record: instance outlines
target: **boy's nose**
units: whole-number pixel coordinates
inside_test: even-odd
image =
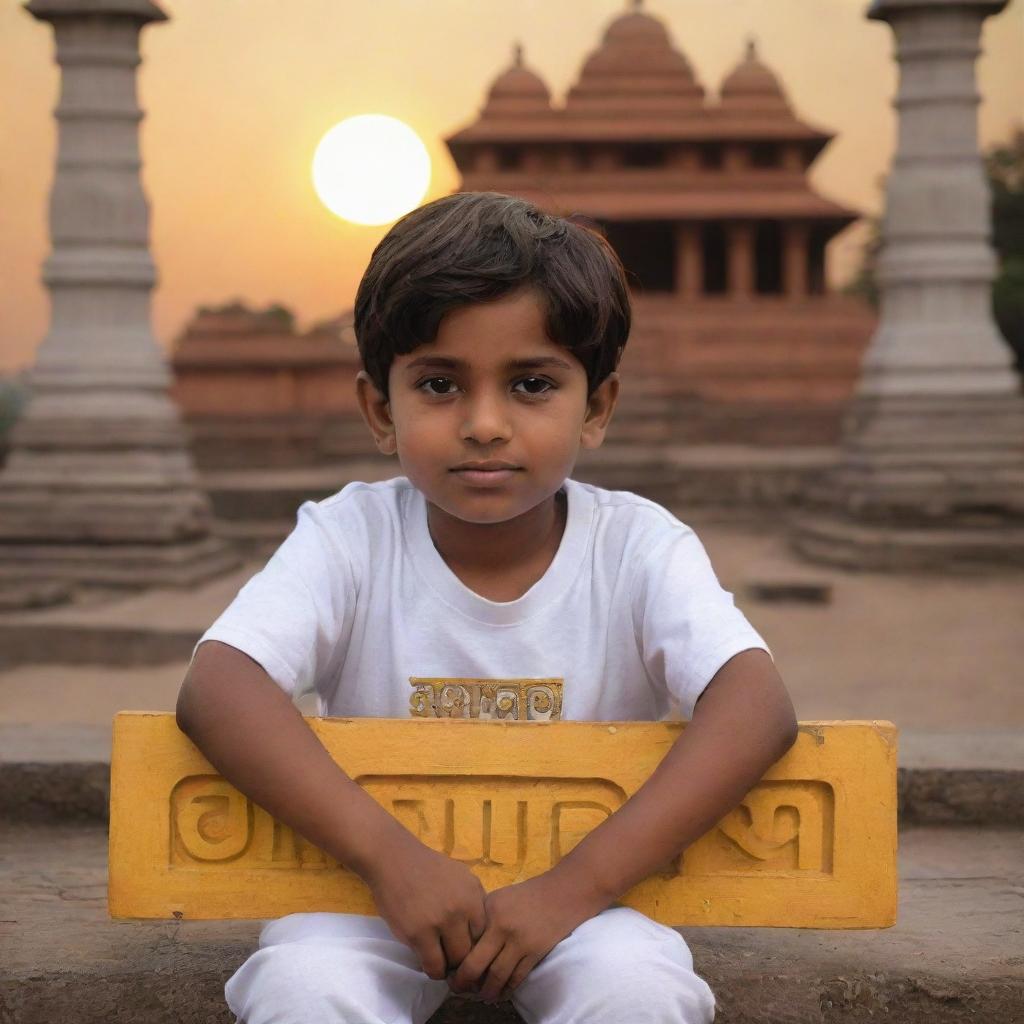
[[[462,426],[462,435],[464,440],[470,440],[483,444],[508,440],[512,431],[504,400],[496,396],[484,394],[478,394],[465,403],[465,416]]]

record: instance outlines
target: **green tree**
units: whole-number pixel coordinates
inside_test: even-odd
[[[1024,127],[1020,127],[1009,144],[992,149],[986,157],[986,167],[992,192],[993,242],[999,261],[1000,269],[993,287],[993,309],[998,326],[1015,353],[1018,369],[1024,373]]]
[[[9,376],[0,376],[0,466],[4,463],[6,456],[6,441],[7,435],[17,418],[27,399],[28,390],[27,381],[27,373],[23,371]]]
[[[876,274],[877,263],[881,248],[881,218],[872,217],[867,220],[869,233],[868,238],[863,247],[861,264],[854,276],[842,290],[848,294],[858,296],[875,308],[879,306],[879,291]]]

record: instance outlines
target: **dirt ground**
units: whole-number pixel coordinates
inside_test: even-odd
[[[1003,573],[987,577],[860,573],[809,566],[789,553],[780,536],[739,526],[694,523],[721,580],[769,644],[801,719],[864,718],[893,720],[903,729],[931,732],[1020,732],[1024,721],[1024,574]],[[0,724],[56,722],[104,725],[120,709],[171,710],[186,667],[185,663],[129,668],[60,665],[58,656],[53,664],[20,666],[0,673]],[[258,566],[254,565],[192,593],[158,591],[87,610],[93,623],[157,622],[192,626],[199,635]],[[809,582],[831,588],[828,602],[818,604],[756,600],[748,592],[751,584]]]

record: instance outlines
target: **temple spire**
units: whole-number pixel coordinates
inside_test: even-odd
[[[758,59],[757,50],[757,41],[756,36],[752,35],[747,37],[746,46],[746,52],[745,56],[747,61],[754,61]]]
[[[514,43],[513,52],[513,66],[517,68],[523,67],[524,63],[524,48],[521,42]]]

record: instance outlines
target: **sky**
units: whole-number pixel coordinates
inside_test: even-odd
[[[144,189],[150,201],[151,246],[160,279],[152,301],[153,329],[164,347],[182,330],[196,306],[240,299],[257,307],[279,302],[293,309],[302,328],[349,307],[372,248],[388,228],[348,225],[325,209],[313,191],[309,166],[317,143],[330,126],[357,113],[385,113],[406,121],[423,137],[434,165],[427,201],[456,189],[459,177],[442,140],[474,119],[492,80],[509,65],[514,42],[523,42],[526,59],[560,102],[609,22],[628,7],[619,0],[158,0],[172,20],[143,30],[139,88]],[[869,214],[881,209],[881,185],[894,145],[892,33],[887,25],[865,19],[866,0],[646,0],[645,10],[662,19],[708,93],[714,94],[753,34],[762,60],[780,76],[797,116],[838,135],[811,170],[810,183],[825,196]],[[50,26],[31,18],[18,0],[0,0],[0,373],[28,366],[49,325],[49,301],[39,275],[49,249],[47,218],[56,146],[55,108],[59,84]],[[1011,0],[1006,10],[985,22],[979,66],[979,140],[984,148],[1008,139],[1024,118],[1024,0]],[[829,279],[840,284],[854,271],[865,230],[854,225],[831,245]]]

